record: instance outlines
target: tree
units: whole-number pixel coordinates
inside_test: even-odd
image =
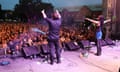
[[[53,8],[52,4],[46,3],[42,3],[41,0],[21,0],[18,2],[20,3],[16,5],[15,8],[15,15],[17,15],[17,17],[21,19],[21,21],[32,23],[38,23],[42,16],[41,14],[41,10],[45,9],[48,10],[53,9]]]
[[[1,10],[1,3],[0,5],[0,12]]]

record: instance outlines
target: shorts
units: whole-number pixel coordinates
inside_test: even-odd
[[[102,32],[100,31],[98,32],[96,32],[96,39],[102,39]]]

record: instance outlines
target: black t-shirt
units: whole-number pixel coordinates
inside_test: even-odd
[[[47,23],[48,21],[49,26],[49,30],[48,39],[51,40],[51,39],[54,40],[59,39],[59,34],[61,23],[61,19],[56,19],[46,18]]]

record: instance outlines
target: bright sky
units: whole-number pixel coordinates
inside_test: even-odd
[[[102,4],[102,0],[41,0],[44,2],[52,3],[54,7],[55,6],[56,8],[63,7],[76,6],[89,5]],[[2,9],[7,10],[13,10],[16,3],[17,5],[19,2],[19,0],[0,0],[0,4],[2,5]]]
[[[65,7],[68,6],[66,7],[73,6],[77,6],[90,5],[102,4],[102,0],[43,0],[43,2],[47,2],[50,3],[50,2],[56,7]]]

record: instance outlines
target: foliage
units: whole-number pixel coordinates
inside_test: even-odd
[[[18,18],[22,21],[32,23],[36,23],[41,19],[42,15],[41,14],[41,10],[44,9],[48,10],[53,9],[53,6],[50,4],[46,3],[42,3],[41,0],[21,0],[18,2],[20,3],[15,6],[15,10],[14,14],[16,15],[16,18]]]

